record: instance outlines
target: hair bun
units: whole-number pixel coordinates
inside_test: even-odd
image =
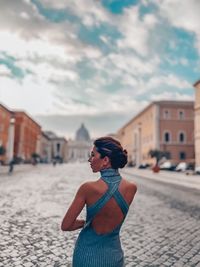
[[[94,144],[98,152],[100,153],[101,157],[105,157],[105,156],[109,157],[111,164],[112,168],[116,169],[121,168],[123,168],[127,163],[128,154],[126,149],[123,149],[119,141],[114,139],[111,137],[103,137],[96,139],[94,142]]]
[[[123,150],[124,154],[126,154],[127,156],[128,153],[126,149]]]

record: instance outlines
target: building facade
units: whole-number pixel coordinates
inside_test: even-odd
[[[44,134],[46,133],[42,131],[40,139],[39,152],[38,154],[40,155],[41,162],[46,163],[51,163],[52,161],[52,147],[51,140],[48,136],[48,135]]]
[[[14,111],[13,114],[14,114],[15,122],[15,128],[14,149],[14,156],[17,158],[21,159],[26,162],[31,162],[32,158],[32,154],[37,153],[38,155],[39,149],[39,145],[41,133],[41,126],[35,122],[32,118],[22,111]]]
[[[195,111],[195,117],[194,121],[195,127],[195,163],[196,167],[200,167],[200,80],[194,84],[195,90],[195,103],[194,107]]]
[[[42,148],[43,150],[41,156],[42,157],[46,154],[48,162],[50,162],[54,160],[57,160],[57,162],[67,162],[68,148],[67,144],[68,144],[67,140],[63,137],[59,137],[54,133],[50,131],[44,131],[43,134],[43,144]],[[44,141],[44,136],[46,137],[46,141]]]
[[[149,151],[152,150],[159,150],[165,152],[173,163],[177,163],[181,161],[192,162],[194,161],[194,109],[193,107],[194,103],[190,101],[154,101],[119,130],[117,134],[119,139],[123,146],[128,152],[128,161],[131,162],[137,166],[144,163],[153,164],[155,159],[150,158]]]
[[[50,141],[52,141],[52,158],[56,158],[62,162],[67,162],[67,140],[63,137],[57,137]]]
[[[0,142],[1,150],[2,148],[5,152],[5,154],[4,155],[0,155],[0,161],[3,163],[7,163],[11,160],[12,160],[13,155],[14,137],[14,124],[13,115],[11,111],[7,108],[4,105],[0,104]]]

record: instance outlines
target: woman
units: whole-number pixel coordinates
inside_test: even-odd
[[[119,232],[135,194],[137,190],[136,185],[122,178],[118,172],[118,168],[123,168],[127,162],[127,153],[118,141],[110,137],[103,137],[94,141],[94,145],[89,160],[91,168],[94,173],[99,172],[101,173],[101,178],[96,181],[91,182],[87,182],[81,185],[74,199],[63,220],[61,228],[64,231],[72,231],[83,227],[76,242],[73,258],[73,267],[120,267],[124,266],[124,259],[119,236]],[[87,214],[86,221],[77,219],[78,216],[86,204]]]

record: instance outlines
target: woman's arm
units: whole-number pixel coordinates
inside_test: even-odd
[[[73,231],[78,229],[83,228],[84,224],[85,224],[85,220],[81,220],[77,219],[78,220],[75,220],[73,224],[70,226],[72,227],[70,227],[66,230],[61,229],[64,231]]]
[[[61,226],[61,230],[64,231],[72,231],[83,227],[85,222],[84,220],[77,220],[77,218],[80,213],[84,207],[86,200],[85,198],[88,186],[87,183],[84,183],[79,189],[71,205],[65,215],[62,222]]]

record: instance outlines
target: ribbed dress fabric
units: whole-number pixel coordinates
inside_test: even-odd
[[[122,225],[128,211],[129,207],[127,203],[124,199],[120,192],[117,190],[121,180],[121,177],[118,171],[111,168],[109,169],[105,169],[101,171],[101,179],[108,185],[108,189],[106,192],[98,201],[91,205],[86,207],[87,213],[86,221],[85,225],[81,231],[76,242],[73,257],[73,267],[124,267],[124,257],[119,235],[120,229]],[[113,197],[121,209],[124,215],[123,221],[112,231],[108,233],[104,234],[100,234],[96,233],[92,226],[92,221],[95,216],[112,197]]]

